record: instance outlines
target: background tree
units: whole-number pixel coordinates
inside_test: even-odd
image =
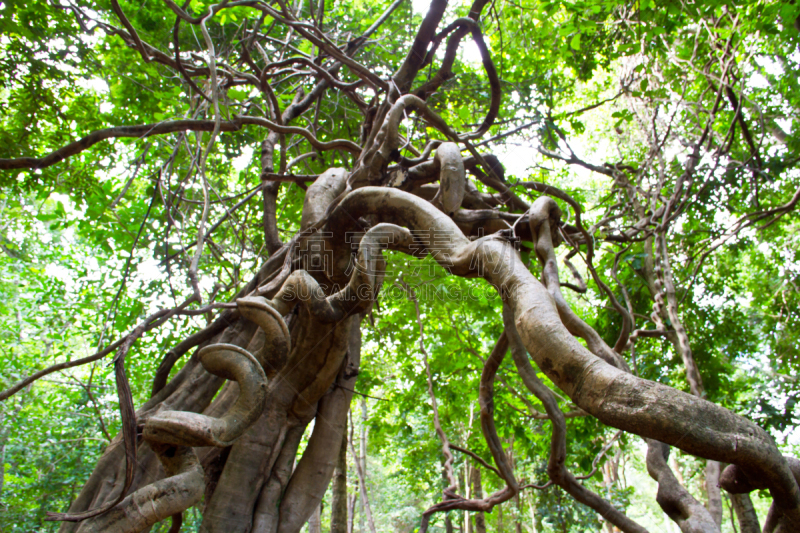
[[[48,510],[64,531],[143,531],[147,528],[285,532],[322,529],[486,531],[525,528],[644,531],[625,472],[646,470],[658,484],[657,504],[682,531],[720,531],[736,518],[742,531],[793,531],[800,526],[800,463],[796,456],[797,354],[795,205],[800,198],[796,130],[799,7],[777,3],[482,2],[415,6],[406,2],[242,1],[141,4],[112,2],[3,3],[0,38],[2,223],[0,227],[3,342],[0,504],[4,530],[35,530]],[[349,416],[348,411],[355,392],[363,398]],[[324,496],[337,468],[332,496]]]

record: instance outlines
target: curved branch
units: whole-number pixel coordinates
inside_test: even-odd
[[[465,448],[450,444],[450,448],[457,451],[464,453],[472,458],[485,468],[495,473],[498,477],[502,477],[498,469],[487,462],[475,453]]]
[[[156,442],[182,446],[209,446],[226,447],[239,437],[261,414],[264,408],[267,379],[261,364],[246,350],[230,344],[214,344],[201,349],[198,353],[198,357],[205,370],[217,376],[236,381],[239,386],[240,394],[232,408],[221,418],[214,418],[201,414],[185,411],[163,411],[152,416],[145,422],[143,434],[145,439]]]
[[[670,451],[670,447],[666,444],[652,439],[646,439],[648,446],[646,460],[647,469],[649,474],[658,484],[656,500],[665,512],[681,529],[685,533],[719,532],[719,528],[705,507],[695,499],[677,479],[667,463]]]
[[[128,32],[145,62],[148,63],[151,61],[151,57],[147,52],[138,34],[129,21],[122,10],[117,0],[111,0],[112,9]]]
[[[106,139],[131,137],[140,138],[183,131],[214,131],[215,121],[211,120],[178,120],[152,124],[112,127],[95,131],[79,140],[60,148],[41,158],[26,157],[11,159],[0,159],[0,170],[23,168],[41,169],[48,167],[85,150],[97,143]],[[226,122],[220,123],[220,131],[237,131],[242,127],[237,122]]]
[[[431,203],[450,216],[454,215],[461,206],[466,192],[466,180],[463,162],[458,146],[454,143],[449,142],[438,145],[434,160],[434,164],[439,166],[439,189]]]
[[[568,304],[562,294],[560,288],[557,259],[554,252],[553,235],[560,222],[561,212],[554,200],[543,195],[532,206],[529,221],[536,252],[542,266],[543,281],[555,303],[559,314],[564,325],[570,333],[585,340],[590,351],[610,364],[625,371],[629,371],[627,364],[617,353],[610,349],[595,330],[578,317]]]
[[[267,65],[262,72],[261,77],[261,83],[263,87],[267,85],[266,79],[268,75],[268,69],[281,67],[297,63],[304,65],[318,73],[323,78],[332,86],[344,90],[353,90],[368,82],[363,79],[350,83],[344,82],[338,79],[327,69],[305,57],[293,57]]]
[[[362,237],[349,283],[341,290],[327,297],[318,282],[305,270],[296,270],[290,274],[277,293],[268,303],[283,316],[288,314],[301,302],[319,320],[326,323],[338,322],[354,313],[365,311],[376,297],[384,276],[386,265],[380,250],[387,248],[409,252],[413,247],[413,239],[411,233],[404,228],[391,224],[382,223],[374,226]]]
[[[104,349],[86,357],[52,365],[29,376],[19,381],[15,384],[4,391],[0,392],[0,401],[4,401],[32,383],[45,376],[58,371],[86,364],[103,358],[118,348],[127,340],[129,335],[126,335],[108,346]]]
[[[488,447],[494,459],[501,477],[505,482],[508,488],[514,494],[519,493],[519,486],[514,475],[512,466],[509,462],[496,431],[494,420],[494,382],[496,374],[508,350],[508,336],[502,333],[501,336],[487,359],[482,372],[480,381],[479,398],[481,427]]]
[[[413,43],[402,65],[393,76],[393,80],[401,95],[409,90],[417,73],[424,63],[428,46],[435,37],[435,32],[444,14],[447,4],[447,0],[432,0],[428,12],[418,30]]]
[[[528,359],[528,355],[516,330],[512,313],[508,306],[504,306],[503,316],[512,354],[520,376],[528,389],[542,402],[552,424],[551,448],[548,465],[548,474],[552,481],[564,489],[579,502],[589,506],[604,517],[608,521],[626,533],[647,533],[647,530],[618,510],[609,502],[592,491],[580,484],[575,476],[567,470],[565,464],[567,452],[566,445],[566,425],[565,418],[553,394],[538,377]]]
[[[356,75],[375,88],[386,91],[390,88],[387,83],[368,68],[354,60],[341,50],[318,28],[312,24],[296,21],[291,13],[284,9],[283,16],[268,5],[261,3],[254,3],[253,7],[266,13],[281,22],[297,30],[299,34],[322,50],[337,61],[347,66]],[[312,34],[317,33],[319,37]]]
[[[351,141],[343,139],[338,139],[327,142],[320,141],[310,132],[304,128],[293,126],[289,126],[281,125],[264,118],[251,116],[235,115],[237,121],[243,124],[252,124],[262,126],[272,131],[284,134],[297,134],[302,136],[307,139],[314,148],[323,151],[337,149],[343,149],[358,156],[361,152],[361,147],[355,143]]]
[[[463,276],[481,275],[498,289],[514,311],[515,323],[527,350],[550,379],[580,407],[607,425],[675,446],[693,455],[722,462],[736,464],[756,476],[762,476],[783,514],[784,523],[800,528],[800,491],[785,460],[767,433],[756,425],[724,408],[661,384],[636,377],[605,362],[576,341],[563,325],[550,292],[533,278],[509,243],[492,236],[469,242],[451,220],[428,203],[406,192],[366,186],[349,194],[332,213],[327,227],[335,228],[333,249],[344,249],[344,232],[353,227],[358,217],[377,213],[383,221],[408,224],[417,231],[430,233],[431,239],[426,247],[440,264],[446,264],[453,274]],[[450,234],[449,242],[433,242],[434,230]]]
[[[187,83],[190,87],[197,94],[205,100],[210,103],[211,99],[201,90],[187,72],[180,57],[180,46],[179,33],[180,23],[182,19],[178,16],[176,19],[173,29],[173,46],[175,54],[174,62],[181,76]],[[183,5],[188,7],[189,0]]]
[[[426,61],[434,55],[442,39],[451,33],[455,31],[448,41],[446,53],[441,66],[433,78],[413,92],[424,100],[445,82],[453,76],[452,69],[461,40],[470,32],[480,52],[484,68],[489,79],[491,95],[489,110],[481,125],[473,132],[459,136],[459,140],[470,140],[478,138],[487,132],[494,122],[498,114],[501,100],[502,92],[498,75],[482,33],[476,21],[471,18],[459,18],[442,31],[434,40],[433,45],[427,55]]]

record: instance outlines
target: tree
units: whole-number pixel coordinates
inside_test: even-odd
[[[617,440],[638,436],[646,443],[647,471],[658,484],[657,503],[683,531],[720,531],[723,489],[731,494],[743,528],[757,519],[747,494],[765,489],[773,500],[763,531],[800,529],[800,460],[784,456],[770,432],[793,429],[797,385],[794,209],[800,196],[797,126],[784,121],[800,100],[792,70],[797,68],[798,8],[791,4],[571,2],[481,2],[449,8],[445,0],[433,0],[421,17],[405,2],[240,1],[140,4],[98,2],[7,4],[3,9],[3,82],[2,185],[12,208],[24,213],[39,201],[38,219],[59,239],[74,236],[83,255],[97,254],[114,283],[96,290],[106,310],[102,322],[90,325],[91,303],[76,311],[85,324],[60,337],[99,346],[94,354],[44,367],[35,362],[0,394],[5,403],[46,375],[107,359],[113,364],[121,425],[66,513],[51,513],[63,531],[144,531],[168,518],[177,532],[187,510],[202,501],[202,531],[299,531],[318,510],[345,445],[348,409],[355,390],[367,395],[381,378],[363,353],[362,334],[395,360],[384,362],[414,386],[400,401],[381,408],[387,420],[406,401],[405,414],[422,406],[435,431],[417,449],[442,493],[417,517],[422,532],[454,510],[475,512],[478,532],[494,525],[485,512],[551,485],[552,525],[562,529],[596,515],[623,532],[645,531],[610,493],[587,484]],[[520,180],[501,165],[504,140],[531,131],[539,138],[540,167]],[[684,485],[670,464],[671,447],[705,462],[705,505]],[[761,352],[780,382],[733,375],[734,362]],[[518,460],[517,440],[530,450],[547,447],[547,463],[537,470]],[[3,228],[7,271],[22,265],[13,231]],[[92,377],[75,376],[102,425],[104,411],[92,392]],[[524,429],[528,419],[548,422],[550,439],[537,439]],[[366,452],[354,453],[367,514]],[[476,394],[479,407],[468,418],[458,396]],[[147,282],[137,268],[152,257],[159,275]],[[579,456],[588,476],[576,476],[567,443]],[[422,298],[418,292],[435,285],[448,298]],[[459,54],[469,37],[481,62]],[[593,173],[565,186],[572,167]],[[588,179],[604,180],[601,195],[584,189]],[[339,521],[347,483],[337,483]],[[141,388],[147,371],[153,371],[148,399]],[[386,425],[375,438],[404,434]],[[77,209],[67,209],[54,194],[66,195]],[[560,275],[560,246],[570,278]],[[472,460],[469,477],[455,467]],[[107,94],[91,88],[104,79]],[[744,303],[731,293],[751,293]]]

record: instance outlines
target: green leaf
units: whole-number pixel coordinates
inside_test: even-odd
[[[228,97],[234,100],[239,101],[243,101],[247,99],[249,95],[247,91],[240,89],[236,89],[232,88],[227,91]]]
[[[580,33],[576,33],[572,38],[570,42],[570,47],[574,50],[580,50],[581,41],[581,37]]]

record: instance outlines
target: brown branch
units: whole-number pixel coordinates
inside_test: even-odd
[[[79,153],[104,140],[114,138],[144,138],[152,136],[185,131],[214,131],[215,120],[178,120],[151,124],[113,127],[97,130],[79,140],[60,148],[41,158],[26,157],[11,159],[0,159],[0,170],[23,168],[43,169]],[[319,141],[308,130],[299,127],[283,126],[263,118],[248,116],[237,116],[235,121],[221,121],[219,127],[222,132],[238,131],[244,123],[262,126],[276,132],[302,135],[316,148],[322,151],[336,149],[342,149],[357,155],[361,153],[361,147],[351,141],[340,139],[328,142]]]
[[[507,335],[504,331],[500,336],[485,364],[481,375],[479,397],[481,428],[490,451],[494,459],[501,477],[505,482],[508,489],[515,494],[520,490],[513,472],[513,468],[510,463],[497,434],[494,421],[494,381],[498,370],[508,350],[509,343]]]
[[[388,90],[388,84],[368,68],[354,60],[343,52],[327,37],[323,31],[312,24],[296,21],[288,10],[283,9],[283,16],[278,12],[266,4],[255,4],[254,7],[265,12],[277,20],[295,29],[301,35],[337,61],[350,68],[353,73],[375,88],[375,89]],[[315,36],[314,32],[320,36]]]
[[[352,90],[364,84],[366,80],[360,79],[352,83],[347,83],[335,78],[331,71],[325,68],[305,57],[293,57],[267,65],[262,72],[261,79],[262,87],[267,84],[266,79],[268,75],[267,73],[268,69],[277,68],[297,63],[302,64],[316,72],[332,86],[344,90]]]
[[[117,498],[97,508],[77,514],[63,513],[48,513],[45,520],[50,521],[62,521],[79,522],[105,513],[114,507],[124,499],[133,483],[137,452],[137,438],[136,419],[130,387],[125,371],[124,360],[126,355],[135,341],[143,335],[146,330],[146,322],[142,322],[121,342],[114,359],[114,367],[121,418],[123,439],[126,463],[124,485]],[[165,310],[157,314],[164,315],[170,310]]]
[[[343,139],[338,139],[327,142],[320,141],[310,132],[304,128],[293,126],[289,126],[281,125],[261,117],[236,115],[235,119],[242,124],[250,124],[262,126],[274,132],[285,134],[297,134],[302,136],[308,140],[314,147],[321,151],[336,149],[342,149],[356,155],[361,153],[361,147],[355,143],[351,141]]]
[[[554,429],[551,456],[548,472],[553,480],[581,502],[591,506],[612,522],[625,531],[643,531],[640,526],[615,509],[607,502],[579,484],[563,465],[566,455],[565,433],[566,429],[557,403],[549,406],[539,394],[552,396],[549,390],[537,384],[538,378],[529,366],[527,356],[517,355],[515,359],[525,382],[544,404],[553,424]],[[616,355],[594,331],[583,323],[570,309],[564,309],[563,298],[560,294],[555,256],[550,233],[550,218],[559,215],[556,204],[549,198],[540,198],[533,206],[531,216],[531,232],[535,237],[537,255],[542,264],[544,283],[556,300],[559,313],[564,324],[571,333],[584,337],[590,350],[599,357],[615,357]],[[694,527],[713,523],[709,514],[675,479],[669,467],[656,461],[657,457],[648,453],[648,470],[659,483],[659,504],[678,524],[685,523]],[[669,448],[656,440],[646,439],[650,450],[660,450],[666,458]],[[624,361],[618,358],[620,370],[631,373]],[[560,441],[565,441],[556,447],[556,433]],[[517,348],[518,352],[523,349],[520,339]],[[554,419],[551,410],[560,418],[559,422]],[[506,328],[515,327],[512,322]],[[505,321],[511,321],[510,315]]]
[[[442,84],[453,76],[452,69],[461,41],[467,33],[471,33],[474,41],[480,52],[484,68],[489,79],[490,85],[491,97],[489,109],[483,122],[474,132],[459,136],[460,140],[470,140],[482,136],[492,125],[498,114],[502,93],[499,78],[495,67],[479,26],[472,18],[459,18],[437,35],[430,50],[427,55],[426,62],[433,57],[442,39],[449,34],[454,33],[448,40],[446,53],[441,66],[433,78],[419,88],[414,92],[423,100],[439,88]]]
[[[223,330],[232,323],[234,318],[239,313],[235,311],[228,311],[223,313],[211,324],[202,330],[191,335],[185,339],[165,354],[154,376],[151,393],[151,397],[154,396],[166,386],[169,375],[174,365],[186,352],[192,348],[208,341]]]
[[[589,506],[604,517],[608,521],[626,533],[647,533],[647,530],[632,520],[606,500],[577,482],[578,478],[568,471],[565,465],[567,453],[566,442],[566,424],[564,416],[555,397],[548,387],[539,379],[528,358],[527,352],[517,331],[514,323],[513,312],[508,306],[504,306],[503,317],[513,358],[524,384],[542,403],[551,421],[552,428],[551,447],[547,471],[552,481],[561,487],[579,502]],[[594,474],[597,462],[621,433],[621,430],[594,459],[592,472],[585,479]],[[528,485],[535,488],[544,488],[536,485]]]
[[[436,30],[444,14],[447,4],[447,0],[433,0],[425,17],[418,30],[413,43],[402,65],[394,75],[393,80],[400,94],[408,92],[418,71],[422,66],[425,59],[428,46],[434,38]]]
[[[181,76],[197,94],[210,103],[211,99],[200,89],[192,78],[187,73],[180,56],[179,28],[180,26],[181,17],[177,15],[173,30],[173,44],[175,55],[175,64]],[[186,0],[183,7],[184,10],[191,0]]]
[[[39,371],[21,380],[14,385],[5,390],[0,393],[0,401],[4,401],[21,390],[28,385],[49,374],[62,370],[86,364],[101,359],[121,346],[126,340],[130,334],[123,337],[102,350],[92,355],[79,359],[56,364]]]
[[[233,213],[250,200],[260,191],[265,187],[265,183],[263,182],[251,191],[241,200],[230,209],[225,206],[225,214],[205,231],[203,237],[203,241],[210,239],[212,233],[224,222],[233,215]],[[184,253],[197,244],[198,239],[195,239],[182,248],[166,258],[164,261],[166,263],[171,261],[175,258]],[[287,180],[276,180],[279,181],[289,181]]]
[[[215,121],[211,120],[178,120],[151,124],[113,127],[97,130],[79,140],[60,148],[41,158],[26,157],[11,159],[0,159],[0,170],[23,168],[43,169],[85,150],[97,143],[104,140],[114,138],[142,138],[170,133],[186,131],[214,131]],[[237,131],[241,128],[241,124],[226,121],[220,124],[220,131]]]
[[[450,444],[450,448],[461,452],[471,457],[481,465],[489,470],[495,473],[497,476],[503,478],[499,470],[487,462],[478,455],[471,451],[465,448]]]

